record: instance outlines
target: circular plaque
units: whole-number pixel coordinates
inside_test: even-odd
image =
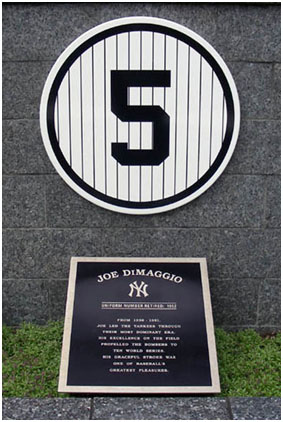
[[[42,95],[40,113],[41,132],[47,153],[57,171],[69,186],[82,196],[97,205],[118,212],[132,214],[151,214],[171,210],[187,203],[196,198],[211,186],[224,170],[232,155],[237,141],[240,121],[240,107],[236,87],[230,72],[222,59],[210,45],[194,32],[176,23],[162,19],[145,17],[130,17],[107,22],[88,31],[73,42],[60,56],[49,73]]]

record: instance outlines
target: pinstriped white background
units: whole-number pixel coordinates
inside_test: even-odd
[[[145,31],[118,34],[101,41],[88,49],[75,61],[64,78],[59,89],[55,109],[55,129],[60,147],[67,161],[78,175],[88,184],[107,196],[130,201],[152,201],[170,197],[184,190],[196,182],[209,168],[215,159],[221,148],[226,128],[227,114],[223,91],[217,76],[204,58],[192,48],[181,41],[167,35]],[[128,105],[160,105],[170,117],[170,155],[160,166],[121,166],[111,155],[111,142],[128,142],[129,149],[152,149],[152,123],[122,122],[111,112],[111,89],[110,82],[111,70],[166,70],[171,70],[171,86],[166,88],[128,88]]]

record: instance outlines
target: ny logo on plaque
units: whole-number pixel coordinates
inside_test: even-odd
[[[56,169],[66,183],[82,196],[95,204],[114,211],[132,214],[150,214],[166,211],[185,204],[199,196],[213,184],[224,170],[233,153],[238,137],[240,117],[239,99],[234,81],[225,63],[211,45],[189,29],[170,21],[147,17],[133,17],[110,21],[88,31],[73,42],[60,56],[49,74],[42,95],[40,115],[42,137],[48,155]]]
[[[135,290],[136,292],[136,296],[140,298],[142,293],[144,297],[150,296],[149,295],[146,290],[148,286],[147,284],[146,284],[142,281],[139,287],[136,280],[135,282],[131,283],[130,286],[131,290],[129,294],[130,297],[132,297]]]
[[[59,383],[59,392],[110,393],[218,393],[220,389],[206,260],[202,258],[72,258],[71,263]]]

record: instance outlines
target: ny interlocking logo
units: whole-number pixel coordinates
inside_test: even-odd
[[[149,295],[147,292],[148,283],[147,285],[143,280],[138,286],[137,281],[135,281],[129,285],[131,290],[130,291],[129,296],[132,297],[134,292],[136,293],[136,297],[141,297],[141,295],[142,293],[144,297],[150,296]]]
[[[199,196],[213,184],[224,170],[230,159],[235,147],[239,130],[240,112],[238,94],[232,77],[225,63],[214,49],[198,35],[183,26],[157,18],[135,17],[111,21],[92,29],[73,42],[61,55],[50,72],[43,91],[40,114],[42,135],[47,152],[54,166],[65,181],[78,193],[95,204],[114,211],[132,214],[150,214],[169,210],[185,204]]]

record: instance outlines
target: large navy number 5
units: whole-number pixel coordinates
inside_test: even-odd
[[[112,143],[112,156],[122,165],[160,165],[169,155],[169,115],[159,106],[138,106],[128,105],[128,87],[170,87],[170,71],[160,71],[154,70],[150,71],[122,70],[111,70],[111,110],[122,122],[153,122],[152,141],[153,149],[130,150],[127,143]]]

